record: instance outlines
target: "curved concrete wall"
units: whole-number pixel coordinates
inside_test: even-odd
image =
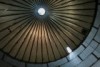
[[[90,33],[86,39],[80,47],[78,48],[73,52],[66,57],[57,61],[46,64],[34,64],[24,63],[13,59],[4,54],[5,53],[0,52],[0,67],[100,67],[100,19],[99,21],[100,17],[100,0],[99,0],[98,7],[98,11],[94,25],[92,28],[91,32]]]

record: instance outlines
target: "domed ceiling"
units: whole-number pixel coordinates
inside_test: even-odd
[[[67,50],[65,49],[68,47],[73,50],[74,50],[81,44],[84,39],[88,34],[91,28],[95,16],[96,8],[96,0],[0,0],[0,50],[4,52],[8,55],[18,60],[26,62],[39,63],[45,63],[58,60],[68,55],[69,54]]]

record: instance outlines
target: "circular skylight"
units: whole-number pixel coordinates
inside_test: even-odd
[[[44,8],[39,8],[38,11],[39,16],[40,15],[44,15],[46,11],[45,10]]]

